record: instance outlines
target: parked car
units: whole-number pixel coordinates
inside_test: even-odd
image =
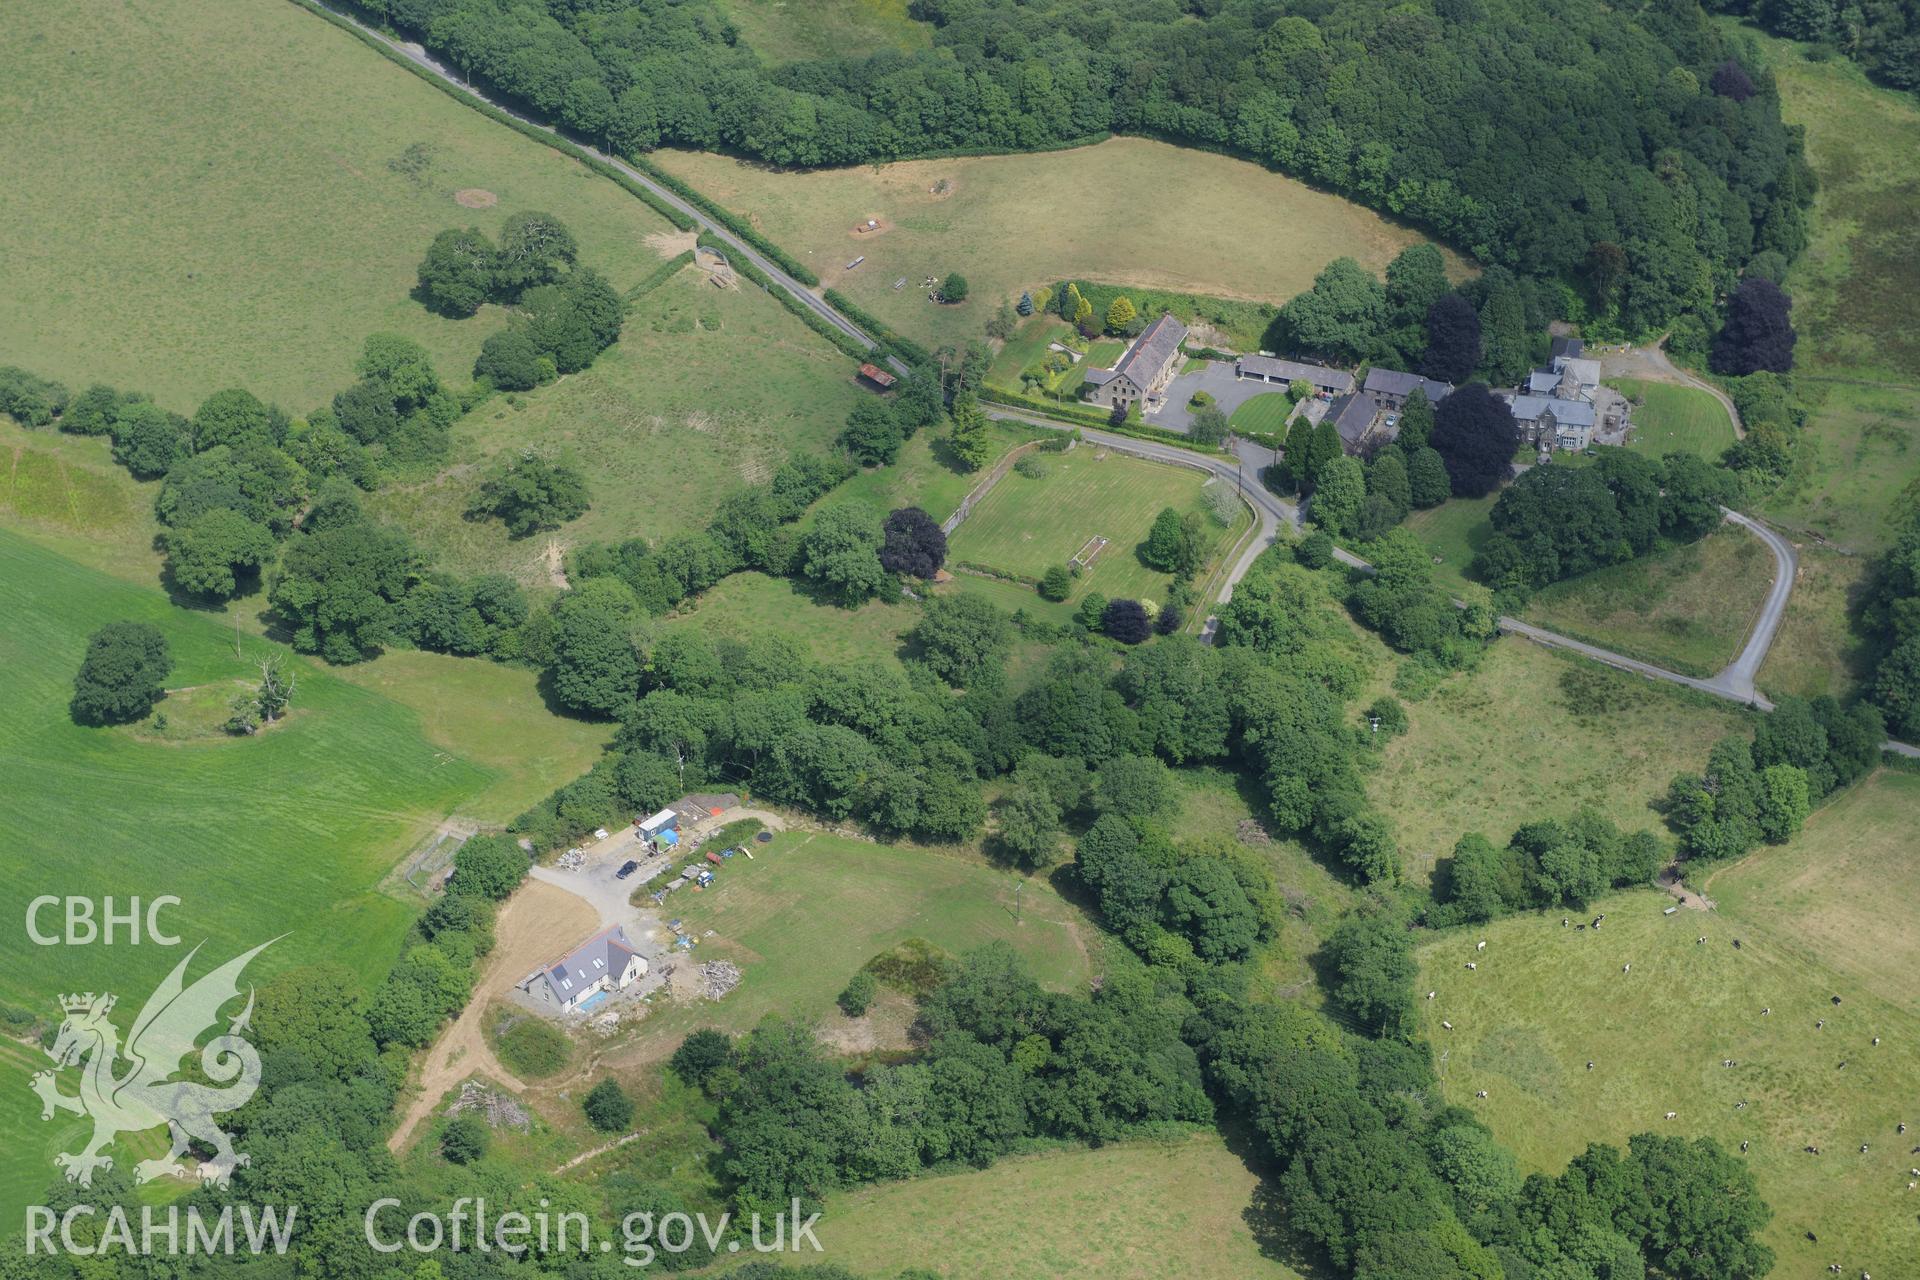
[[[639,863],[634,860],[627,860],[619,869],[616,873],[616,879],[624,880],[632,874],[638,869]]]

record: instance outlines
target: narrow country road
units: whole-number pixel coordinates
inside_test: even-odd
[[[1608,376],[1636,377],[1684,386],[1704,392],[1714,398],[1726,412],[1737,439],[1745,437],[1745,428],[1736,406],[1725,391],[1674,364],[1664,347],[1667,337],[1663,336],[1650,346],[1635,347],[1620,355],[1602,358],[1603,366],[1610,366]]]
[[[1725,517],[1760,537],[1775,555],[1776,576],[1758,621],[1742,651],[1726,669],[1708,679],[1685,676],[1505,616],[1498,620],[1501,629],[1545,645],[1566,649],[1614,667],[1764,709],[1772,708],[1753,683],[1780,625],[1797,570],[1797,557],[1786,539],[1745,516],[1729,511]],[[1224,578],[1216,603],[1226,603],[1237,583],[1277,536],[1282,523],[1292,530],[1300,527],[1300,510],[1271,492],[1258,480],[1264,448],[1242,441],[1233,461],[1082,426],[1083,438],[1114,450],[1157,461],[1201,469],[1236,485],[1259,518],[1259,533]],[[673,207],[794,296],[825,322],[869,350],[880,346],[874,338],[744,240],[644,172],[588,144],[566,139]],[[448,86],[541,132],[561,137],[551,126],[520,114],[473,87],[415,43],[396,41],[356,18],[329,8],[329,12],[376,40]],[[1658,345],[1638,351],[1653,377],[1693,387],[1713,395],[1728,412],[1737,436],[1745,433],[1736,408],[1723,391],[1676,367]],[[1057,430],[1069,429],[1058,421],[991,405],[987,416]],[[1335,558],[1353,568],[1371,568],[1365,560],[1336,547]],[[1885,749],[1920,759],[1920,748],[1889,740]],[[902,375],[908,371],[903,361],[889,355],[886,361]],[[1210,616],[1201,635],[1210,641],[1217,621]]]

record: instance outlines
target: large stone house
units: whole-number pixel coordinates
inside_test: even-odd
[[[1178,370],[1182,344],[1188,332],[1187,327],[1170,314],[1164,314],[1142,331],[1111,369],[1094,368],[1087,371],[1084,382],[1087,400],[1111,408],[1155,401]]]
[[[647,963],[628,939],[622,926],[615,925],[594,935],[562,957],[542,967],[520,984],[520,989],[538,1003],[556,1012],[569,1013],[591,1006],[603,992],[623,989],[647,974]]]
[[[1383,412],[1376,402],[1364,392],[1351,392],[1333,399],[1321,421],[1334,425],[1346,453],[1357,454],[1366,449],[1377,435],[1383,443],[1396,433],[1385,427]]]
[[[1602,403],[1618,404],[1618,395],[1600,385],[1600,362],[1583,357],[1579,339],[1556,339],[1549,368],[1533,370],[1511,399],[1513,416],[1524,440],[1541,450],[1583,451],[1591,446],[1603,416]]]

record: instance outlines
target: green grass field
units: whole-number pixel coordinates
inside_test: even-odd
[[[261,972],[322,960],[347,965],[365,982],[388,968],[416,907],[374,889],[407,850],[464,800],[496,783],[495,771],[436,744],[412,710],[301,660],[292,664],[298,683],[293,715],[259,737],[174,740],[148,726],[93,730],[72,724],[66,704],[88,632],[113,619],[152,621],[168,636],[176,664],[168,684],[183,693],[160,704],[184,722],[207,707],[189,691],[244,679],[266,645],[232,631],[215,619],[171,607],[162,595],[80,566],[7,531],[0,531],[0,752],[12,781],[0,791],[0,822],[13,840],[1,908],[14,923],[0,941],[0,999],[48,1015],[62,990],[112,990],[137,1003],[181,954],[158,946],[31,946],[22,927],[27,902],[42,894],[182,899],[165,921],[189,945],[206,941],[209,957],[226,957],[280,934],[288,935],[260,959]],[[61,1132],[35,1122],[0,1164],[0,1196],[10,1203],[44,1185]],[[0,1071],[0,1092],[10,1119],[26,1082],[11,1070]]]
[[[153,543],[160,528],[152,510],[157,483],[139,483],[111,459],[107,440],[25,428],[0,415],[0,511],[9,526],[79,562],[133,580],[151,584],[157,579],[161,558]]]
[[[1133,1143],[1005,1160],[989,1169],[869,1187],[830,1198],[818,1233],[826,1259],[865,1275],[892,1275],[906,1267],[928,1268],[941,1277],[1017,1276],[1025,1280],[1096,1275],[1116,1280],[1156,1280],[1169,1275],[1201,1280],[1284,1280],[1299,1274],[1265,1254],[1257,1230],[1269,1225],[1255,1198],[1258,1178],[1213,1134],[1160,1143]]]
[[[1628,447],[1656,458],[1672,452],[1693,453],[1716,461],[1735,440],[1732,424],[1723,406],[1714,397],[1695,388],[1676,384],[1621,378],[1610,384],[1635,403],[1632,412],[1634,431]]]
[[[943,429],[920,430],[904,444],[894,464],[866,469],[834,491],[833,501],[857,501],[882,512],[906,506],[919,506],[937,521],[945,521],[980,481],[991,462],[978,473],[965,470],[952,458]],[[989,419],[989,432],[994,442],[994,457],[1038,434],[1052,434],[1042,429],[1027,429],[1018,424]]]
[[[905,634],[919,621],[916,607],[894,601],[872,600],[854,610],[819,602],[804,592],[796,580],[743,571],[725,579],[661,624],[664,629],[690,628],[711,640],[723,637],[743,640],[757,633],[776,631],[790,636],[805,644],[817,661],[831,664],[874,659],[896,665]]]
[[[472,224],[495,230],[512,211],[543,208],[562,216],[580,238],[582,254],[624,288],[658,264],[641,240],[668,225],[645,205],[579,165],[468,110],[314,16],[289,5],[232,0],[150,0],[79,8],[46,0],[10,5],[0,73],[0,215],[14,252],[0,276],[0,349],[9,361],[82,386],[94,379],[148,391],[167,407],[188,412],[211,391],[237,382],[302,414],[347,385],[364,336],[378,330],[402,332],[426,344],[445,378],[463,384],[483,338],[502,322],[497,310],[464,322],[439,319],[408,297],[417,263],[437,230]],[[498,197],[492,208],[465,209],[452,196],[470,187]]]
[[[1310,286],[1314,275],[1332,259],[1346,254],[1377,270],[1420,235],[1363,208],[1247,162],[1138,138],[1117,138],[1084,149],[1031,155],[941,159],[807,172],[779,172],[716,155],[661,151],[657,161],[757,226],[852,300],[904,333],[929,341],[958,342],[977,337],[1000,301],[1061,279],[1075,278],[1277,303]],[[958,270],[970,280],[971,296],[957,307],[933,303],[921,281]],[[1178,190],[1179,200],[1075,198],[1063,217],[1062,193],[1139,193]],[[884,229],[856,235],[854,226],[878,218]],[[1248,237],[1248,227],[1282,227],[1283,233]],[[844,266],[859,255],[867,260],[850,272]]]
[[[1713,1136],[1732,1151],[1748,1140],[1747,1158],[1775,1215],[1765,1238],[1780,1254],[1777,1275],[1812,1275],[1837,1259],[1850,1275],[1913,1276],[1914,1197],[1906,1191],[1915,1137],[1896,1135],[1896,1122],[1916,1122],[1911,1083],[1920,1072],[1920,1009],[1911,975],[1919,958],[1909,920],[1919,904],[1910,870],[1912,815],[1920,796],[1920,778],[1882,773],[1814,816],[1802,836],[1786,846],[1766,848],[1709,881],[1716,912],[1661,914],[1673,899],[1647,890],[1615,896],[1594,905],[1609,916],[1602,931],[1562,929],[1557,914],[1519,917],[1445,936],[1422,949],[1422,986],[1440,995],[1423,1006],[1424,1030],[1437,1048],[1446,1097],[1473,1107],[1528,1168],[1556,1170],[1590,1141],[1620,1142],[1636,1131]]]
[[[1110,540],[1089,571],[1076,580],[1073,600],[1092,590],[1113,598],[1163,599],[1172,577],[1146,567],[1136,554],[1159,510],[1170,505],[1179,511],[1207,510],[1204,474],[1184,468],[1163,466],[1082,447],[1063,454],[1045,456],[1049,472],[1038,480],[1010,472],[955,532],[950,541],[950,559],[1038,580],[1050,566],[1067,564],[1093,536]],[[1230,532],[1210,523],[1218,539]]]
[[[1477,830],[1502,843],[1524,821],[1569,815],[1581,805],[1592,805],[1629,830],[1664,828],[1652,805],[1678,771],[1699,769],[1712,742],[1742,725],[1744,714],[1727,705],[1548,650],[1513,636],[1498,640],[1476,669],[1451,678],[1426,700],[1407,703],[1410,731],[1386,747],[1383,767],[1369,779],[1369,792],[1396,829],[1409,877],[1422,883],[1463,834]],[[1603,683],[1606,710],[1576,715],[1564,683],[1568,671]]]
[[[1639,559],[1550,585],[1535,595],[1524,612],[1528,620],[1603,647],[1691,675],[1710,676],[1736,657],[1769,590],[1775,568],[1770,554],[1755,536],[1724,524],[1699,542],[1665,548]]]
[[[1920,129],[1920,105],[1913,96],[1873,86],[1843,58],[1810,63],[1795,44],[1746,32],[1764,46],[1773,64],[1787,121],[1805,128],[1808,158],[1819,180],[1809,249],[1796,261],[1787,282],[1800,337],[1795,374],[1796,389],[1816,401],[1791,479],[1761,505],[1768,517],[1789,528],[1812,530],[1850,550],[1869,553],[1886,544],[1891,532],[1887,516],[1920,469],[1920,225],[1912,215],[1920,194],[1920,152],[1910,144]]]
[[[1853,622],[1869,588],[1872,562],[1863,557],[1843,555],[1811,544],[1799,546],[1799,573],[1782,622],[1757,678],[1760,688],[1775,699],[1785,694],[1847,696],[1860,682],[1872,677],[1874,645],[1854,630]]]
[[[1405,524],[1429,549],[1437,559],[1433,571],[1436,582],[1457,593],[1478,588],[1478,584],[1467,575],[1474,557],[1493,533],[1488,516],[1497,497],[1485,498],[1451,498],[1439,506],[1409,514]]]
[[[753,287],[719,290],[700,272],[687,269],[643,299],[620,340],[587,370],[523,397],[494,399],[455,425],[456,463],[424,483],[385,489],[368,503],[376,513],[407,528],[442,566],[462,571],[502,570],[533,586],[551,581],[549,546],[642,535],[652,539],[706,525],[714,502],[737,487],[764,481],[796,451],[825,452],[864,392],[853,380],[854,364]],[[528,448],[575,462],[587,476],[593,507],[557,533],[514,541],[497,521],[469,522],[463,514],[492,457]]]
[[[1255,396],[1235,409],[1229,418],[1229,428],[1241,433],[1252,432],[1279,434],[1285,431],[1294,404],[1286,394],[1276,392]]]
[[[721,8],[740,32],[743,42],[769,64],[862,56],[882,50],[910,51],[930,45],[933,27],[908,19],[906,0],[723,0]]]
[[[715,885],[702,892],[681,890],[666,901],[662,914],[683,919],[687,933],[716,932],[695,950],[694,960],[730,959],[746,974],[740,986],[720,1002],[658,1012],[643,1025],[642,1036],[672,1040],[696,1025],[717,1025],[742,1033],[770,1013],[837,1026],[849,1022],[833,1008],[833,999],[853,974],[875,955],[916,937],[957,955],[995,941],[1005,941],[1024,957],[1036,979],[1052,989],[1072,989],[1086,982],[1092,967],[1087,949],[1098,946],[1098,928],[1040,879],[1021,877],[991,866],[975,854],[891,846],[822,833],[783,832],[768,846],[753,845],[755,860],[734,857],[719,873]],[[1016,920],[1015,882],[1023,885]]]

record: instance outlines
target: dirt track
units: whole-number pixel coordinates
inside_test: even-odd
[[[496,945],[466,1007],[429,1050],[422,1064],[417,1090],[387,1146],[399,1154],[449,1091],[473,1074],[482,1074],[518,1094],[527,1086],[507,1072],[494,1056],[484,1034],[484,1018],[490,1005],[540,964],[554,957],[557,939],[581,938],[598,928],[598,913],[584,900],[554,885],[529,879],[500,912],[496,925]]]

